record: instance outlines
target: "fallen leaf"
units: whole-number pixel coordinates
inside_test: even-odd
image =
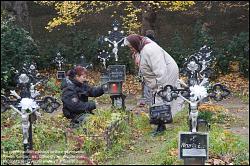
[[[177,156],[178,154],[178,149],[173,149],[173,147],[170,151],[170,155],[173,156]]]
[[[133,151],[134,150],[134,146],[130,146],[129,149]]]
[[[213,159],[213,165],[220,165],[221,160],[219,159]]]

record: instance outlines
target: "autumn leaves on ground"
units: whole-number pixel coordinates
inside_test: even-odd
[[[247,153],[245,159],[236,152],[237,150],[242,149],[246,150],[248,146],[249,141],[246,146],[237,148],[237,147],[242,145],[239,140],[238,145],[235,149],[229,146],[230,142],[234,142],[238,139],[249,140],[249,136],[248,132],[249,128],[249,119],[245,118],[249,116],[249,104],[247,99],[249,95],[249,81],[238,73],[231,73],[231,74],[219,76],[214,82],[219,82],[229,88],[232,94],[225,102],[216,102],[200,105],[200,111],[211,112],[215,114],[213,118],[215,124],[212,124],[211,139],[211,144],[217,137],[212,137],[220,132],[226,133],[221,141],[229,141],[223,144],[229,144],[223,146],[224,150],[217,151],[215,146],[210,152],[210,158],[207,162],[207,164],[249,164],[249,154]],[[179,129],[177,126],[181,126],[184,124],[178,124],[176,120],[173,126],[167,131],[165,135],[155,138],[148,135],[149,130],[143,134],[138,134],[137,139],[131,142],[135,142],[125,152],[120,154],[112,160],[108,160],[105,164],[180,164],[181,162],[177,159],[178,153],[177,145],[176,143]],[[140,95],[141,89],[140,83],[132,75],[128,75],[124,85],[124,89],[127,94]],[[147,109],[138,107],[133,110],[135,114],[147,112]],[[237,111],[242,112],[238,116],[233,113]],[[175,127],[177,127],[176,134],[168,135],[176,130]],[[235,132],[234,128],[241,126],[241,128],[237,130]],[[180,117],[184,115],[185,118],[186,113],[181,113]],[[167,147],[161,147],[165,142]],[[215,128],[223,126],[221,130]],[[170,159],[168,159],[167,154],[170,154]],[[180,122],[185,124],[185,120]],[[231,107],[229,107],[229,103],[231,103]],[[242,161],[238,160],[242,157]],[[242,132],[247,130],[247,133]],[[231,135],[236,134],[236,137]],[[237,135],[240,137],[236,139]],[[167,140],[169,136],[171,139]],[[182,130],[187,132],[187,127],[186,130]],[[237,142],[233,143],[237,145]]]
[[[140,107],[136,105],[141,93],[141,86],[139,81],[132,75],[127,75],[124,85],[124,91],[127,96],[126,101],[127,110],[133,110],[126,112],[111,108],[111,101],[108,95],[93,99],[99,104],[94,116],[90,116],[88,122],[80,128],[76,130],[70,130],[67,128],[69,121],[62,117],[62,113],[60,110],[52,114],[42,114],[42,117],[33,126],[33,134],[34,150],[32,153],[34,164],[67,164],[67,161],[73,164],[163,164],[169,165],[183,164],[183,161],[178,159],[178,135],[180,131],[188,131],[187,118],[187,107],[175,116],[173,124],[169,125],[165,133],[156,137],[152,137],[150,133],[155,127],[149,124],[148,107]],[[249,119],[245,118],[249,111],[249,104],[247,99],[249,95],[248,87],[249,81],[242,77],[237,73],[219,77],[215,82],[220,82],[228,87],[232,91],[232,95],[224,102],[204,104],[199,107],[200,115],[207,119],[211,124],[211,129],[209,133],[209,159],[205,164],[249,164],[249,147],[248,136],[236,131],[235,129],[249,128]],[[20,118],[11,115],[11,111],[1,114],[1,152],[14,151],[22,151],[22,133],[20,123]],[[99,84],[100,73],[96,72],[89,72],[89,83],[95,85]],[[16,164],[7,157],[22,158],[21,154],[2,153],[1,158],[9,164]],[[54,82],[50,80],[50,89],[57,93],[53,95],[60,96],[59,80]],[[41,154],[40,151],[61,152],[65,153],[59,153]],[[116,124],[115,130],[106,130]]]

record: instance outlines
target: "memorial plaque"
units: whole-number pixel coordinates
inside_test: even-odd
[[[57,71],[57,79],[64,79],[65,77],[65,71]]]
[[[209,140],[208,137],[208,133],[195,132],[180,132],[179,135],[179,157],[180,159],[193,158],[201,158],[208,159],[208,144]]]
[[[109,65],[107,71],[108,69],[109,80],[112,81],[125,81],[126,72],[126,68],[125,65]]]
[[[100,78],[100,83],[103,84],[107,83],[109,80],[109,76],[107,75],[101,75]]]

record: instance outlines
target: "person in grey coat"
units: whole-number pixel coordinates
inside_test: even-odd
[[[177,64],[173,58],[162,48],[155,42],[146,37],[135,34],[131,34],[124,39],[124,44],[128,46],[132,51],[137,63],[138,63],[139,69],[143,77],[146,86],[150,88],[152,95],[160,89],[160,87],[163,87],[167,85],[171,85],[179,88],[180,86],[178,82],[179,76],[179,69]],[[173,116],[177,111],[181,110],[182,106],[183,100],[177,97],[177,100],[173,100],[170,104]],[[167,102],[163,101],[161,97],[155,96],[155,102],[151,105],[161,105]],[[157,131],[165,131],[165,125],[158,125]]]
[[[149,87],[145,85],[145,83],[143,79],[141,79],[142,91],[142,96],[140,102],[140,106],[144,106],[143,105],[152,103],[153,99],[150,93],[151,93],[151,91]],[[155,38],[155,34],[153,30],[147,30],[146,33],[146,35],[144,35],[153,41],[157,43],[157,42]],[[141,78],[141,73],[139,69],[139,74]]]

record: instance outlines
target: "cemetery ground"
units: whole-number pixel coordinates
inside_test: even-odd
[[[78,129],[71,130],[67,128],[69,121],[62,117],[62,112],[60,109],[52,114],[43,114],[36,122],[33,126],[33,150],[32,154],[33,164],[106,164],[111,165],[126,164],[142,164],[151,165],[163,164],[170,165],[183,164],[183,161],[178,159],[178,133],[181,131],[188,131],[187,116],[187,106],[175,115],[174,120],[163,134],[153,137],[151,135],[151,131],[155,128],[149,124],[148,111],[147,106],[140,107],[136,104],[140,96],[140,83],[132,76],[128,74],[124,88],[127,95],[126,102],[126,110],[132,110],[125,112],[111,107],[109,95],[106,94],[98,98],[93,98],[97,103],[97,109],[94,115],[89,117],[88,122]],[[249,82],[238,75],[234,75],[234,81],[232,81],[232,75],[221,76],[217,81],[227,85],[232,92],[229,98],[220,102],[211,101],[211,103],[200,106],[200,113],[204,113],[210,121],[211,127],[209,134],[209,159],[205,163],[209,165],[227,165],[231,164],[236,165],[249,165],[249,104],[248,100],[249,92],[248,88]],[[1,164],[15,164],[15,160],[22,161],[22,135],[20,118],[12,114],[11,110],[1,114]],[[50,79],[50,92],[53,91],[55,96],[60,97],[58,88],[59,82]],[[98,74],[94,73],[90,75],[90,83],[97,84]],[[107,128],[115,124],[118,124],[114,130],[107,132]],[[205,114],[208,112],[212,114]]]
[[[210,138],[210,143],[209,160],[205,163],[209,165],[248,164],[249,164],[248,148],[249,142],[249,103],[243,102],[236,96],[231,96],[231,97],[222,102],[214,103],[216,105],[224,107],[226,112],[225,117],[216,122],[211,124]],[[127,164],[134,165],[134,164],[139,165],[150,164],[148,165],[160,164],[173,165],[179,164],[183,164],[183,162],[177,159],[178,153],[177,145],[178,135],[178,131],[188,131],[187,125],[185,119],[186,114],[188,110],[184,109],[183,111],[178,113],[174,119],[174,123],[170,125],[165,133],[161,135],[156,137],[152,137],[149,132],[139,137],[134,145],[133,145],[127,150],[116,158],[115,158],[104,163],[110,165],[116,165],[120,164],[123,165]],[[248,154],[239,153],[237,157],[235,155],[237,150],[235,150],[244,144],[245,148],[244,151]],[[240,162],[234,159],[242,157]],[[214,142],[218,147],[215,147],[216,145],[212,145]],[[230,145],[230,142],[234,144],[235,145]],[[216,141],[217,138],[221,140]],[[221,143],[224,145],[219,145]],[[244,158],[247,160],[242,160]]]

